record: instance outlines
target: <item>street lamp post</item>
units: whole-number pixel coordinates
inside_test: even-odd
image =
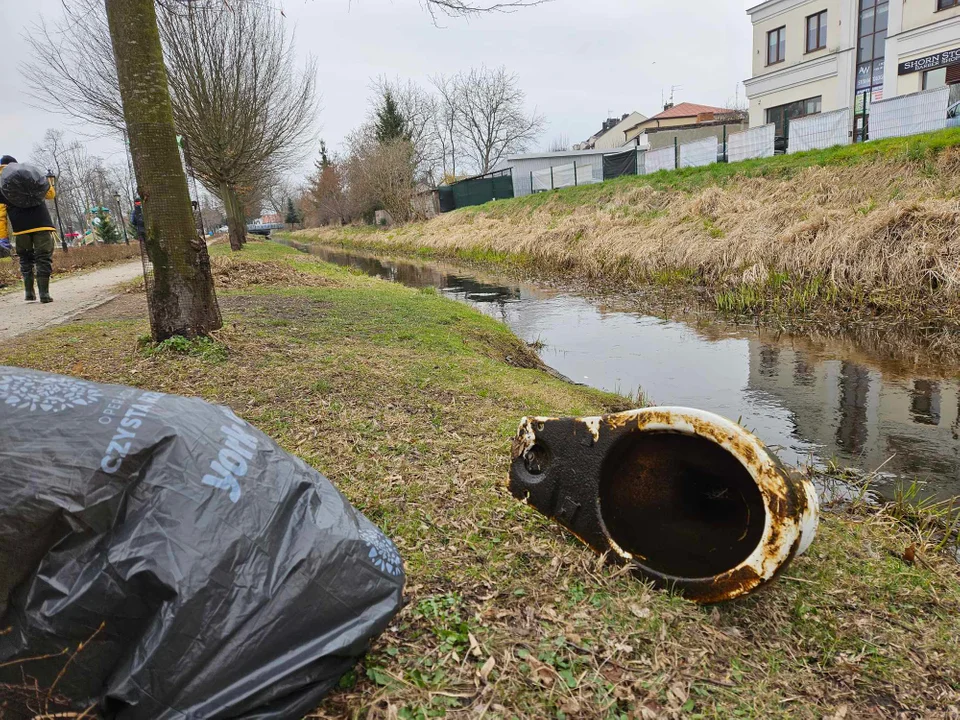
[[[50,170],[48,170],[47,179],[55,191],[54,200],[61,240],[61,245],[64,252],[69,252],[63,230],[62,218],[59,210],[59,206],[56,191],[56,184],[57,176]]]
[[[121,203],[121,197],[118,191],[114,197],[119,213],[119,217],[123,230],[125,244],[129,245],[128,233],[127,232],[126,221],[124,215],[123,209]]]

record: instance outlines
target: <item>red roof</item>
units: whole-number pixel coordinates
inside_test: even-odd
[[[710,113],[723,114],[735,112],[729,109],[703,105],[693,103],[683,102],[652,117],[648,120],[657,120],[690,117],[695,117],[701,114]]]

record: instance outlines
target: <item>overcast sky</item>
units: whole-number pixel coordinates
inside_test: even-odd
[[[617,115],[635,110],[649,116],[661,110],[662,96],[669,96],[671,86],[679,86],[674,100],[722,106],[732,101],[750,71],[751,31],[745,8],[756,3],[740,0],[562,0],[510,14],[496,14],[470,20],[444,18],[437,28],[417,0],[276,0],[296,32],[298,54],[318,57],[318,87],[323,99],[316,130],[333,147],[338,147],[346,134],[362,120],[368,108],[370,78],[383,74],[427,82],[430,75],[440,72],[450,73],[480,65],[504,65],[518,75],[530,107],[545,115],[549,124],[536,149],[545,149],[553,138],[563,135],[573,144],[595,133],[608,112]],[[48,128],[61,127],[74,134],[97,132],[59,114],[30,107],[30,97],[18,70],[5,64],[0,80],[0,152],[26,158]],[[58,18],[62,0],[0,0],[0,23],[4,36],[4,60],[26,57],[30,49],[29,27],[40,16]],[[122,161],[118,144],[103,138],[89,140],[90,149],[113,163]],[[304,160],[305,173],[312,157]]]

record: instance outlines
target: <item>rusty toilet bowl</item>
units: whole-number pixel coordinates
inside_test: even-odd
[[[794,558],[806,550],[815,536],[818,520],[818,498],[810,481],[787,469],[753,434],[725,418],[697,409],[658,407],[593,418],[523,418],[514,445],[509,487],[512,494],[561,524],[593,549],[631,567],[640,575],[700,603],[720,602],[742,596],[769,582]]]

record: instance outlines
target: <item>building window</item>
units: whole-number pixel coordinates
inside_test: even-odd
[[[775,136],[789,138],[789,125],[792,120],[821,113],[823,99],[819,96],[767,109],[766,114],[766,123],[775,125]]]
[[[960,0],[938,0],[937,10],[944,10],[959,6],[960,6]]]
[[[960,64],[952,65],[924,72],[922,76],[922,90],[928,90],[946,86],[949,86],[948,106],[952,109],[957,103],[960,103]]]
[[[827,40],[827,11],[823,11],[814,15],[807,17],[807,27],[806,52],[809,53],[826,48]]]
[[[883,99],[884,67],[885,45],[887,33],[889,4],[888,0],[860,0],[860,8],[858,32],[857,68],[855,89],[856,97],[854,112],[854,141],[868,140],[867,119],[872,101]]]
[[[786,30],[785,26],[772,31],[768,32],[768,42],[767,65],[775,64],[785,60]]]

